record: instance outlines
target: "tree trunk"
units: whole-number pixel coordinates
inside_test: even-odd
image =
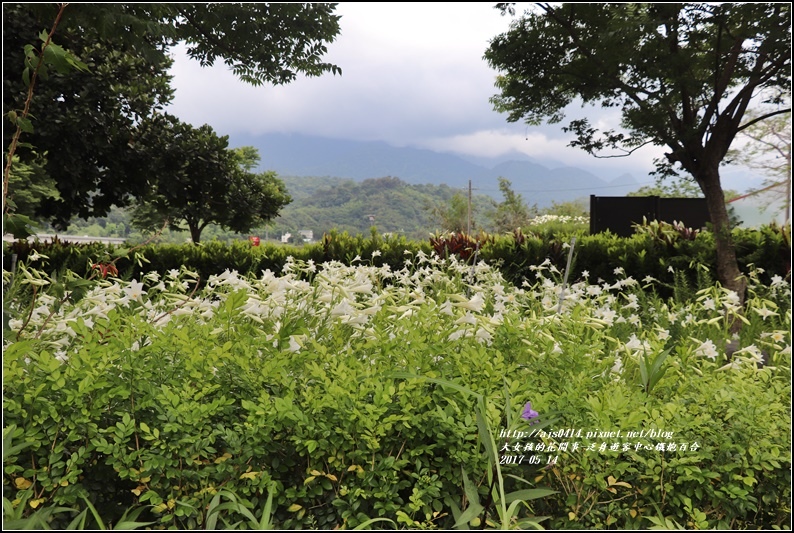
[[[720,181],[718,163],[710,165],[704,165],[699,173],[695,176],[704,193],[712,224],[715,237],[716,249],[717,276],[722,286],[736,292],[742,305],[744,304],[747,281],[739,269],[731,233],[731,226]]]
[[[192,223],[188,222],[188,226],[193,244],[198,245],[200,242],[200,237],[203,227]]]

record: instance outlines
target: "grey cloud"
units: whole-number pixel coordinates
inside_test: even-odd
[[[194,124],[210,123],[220,134],[280,132],[359,140],[378,140],[402,146],[429,147],[445,146],[450,151],[473,154],[471,137],[483,132],[499,131],[515,139],[526,138],[525,143],[511,141],[510,149],[531,153],[530,139],[541,137],[545,156],[568,163],[589,161],[589,167],[644,174],[652,169],[652,159],[660,154],[659,150],[619,160],[595,160],[577,149],[565,147],[570,137],[561,130],[562,124],[533,127],[507,123],[506,116],[494,111],[488,99],[495,94],[494,80],[496,75],[481,58],[490,38],[507,28],[507,22],[479,4],[341,4],[339,9],[343,33],[329,47],[328,60],[342,67],[343,75],[301,79],[282,87],[251,87],[238,80],[222,64],[206,70],[177,50],[173,74],[177,97],[169,111]],[[592,122],[618,126],[619,110],[571,105],[569,119],[587,115]],[[483,142],[498,144],[499,136],[489,139],[483,133]],[[469,136],[469,143],[454,141]]]

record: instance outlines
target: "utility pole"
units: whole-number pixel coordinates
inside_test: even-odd
[[[467,235],[471,235],[471,223],[472,201],[472,183],[470,178],[468,181],[468,201],[467,224]]]

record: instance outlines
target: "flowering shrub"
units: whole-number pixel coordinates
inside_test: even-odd
[[[677,240],[681,239],[691,241],[695,239],[700,230],[686,227],[682,222],[675,221],[672,223],[661,221],[653,220],[649,222],[644,216],[642,224],[634,224],[635,232],[641,234],[646,234],[659,241],[671,247]]]
[[[585,225],[589,224],[589,217],[579,216],[553,215],[540,215],[533,218],[530,222],[530,226],[538,226],[551,223],[566,224],[578,224]]]
[[[550,430],[520,444],[558,448],[564,440],[580,444],[542,465],[514,460],[503,469],[553,490],[515,516],[547,515],[550,528],[643,527],[659,515],[699,527],[772,527],[790,519],[790,284],[780,277],[762,285],[760,268],[752,272],[747,311],[739,310],[736,295],[717,286],[704,287],[687,304],[661,299],[653,290],[661,283],[651,276],[638,280],[619,267],[605,281],[585,272],[566,288],[561,306],[561,272],[549,259],[527,268],[532,277],[516,287],[483,261],[473,265],[419,251],[403,254],[400,268],[380,263],[380,250],[371,250],[366,260],[353,256],[348,264],[287,258],[279,275],[267,268],[254,277],[228,271],[203,278],[186,268],[148,273],[132,280],[96,279],[79,293],[54,290],[66,282],[26,267],[16,273],[12,294],[26,295],[7,302],[11,315],[4,341],[4,432],[24,445],[5,456],[4,486],[9,508],[78,505],[84,496],[112,523],[125,508],[147,504],[146,520],[193,530],[209,522],[208,503],[222,490],[236,494],[250,509],[258,510],[272,492],[276,525],[285,528],[354,527],[382,517],[410,528],[453,527],[473,488],[485,500],[491,488],[481,480],[488,467],[477,419],[482,411],[505,458],[511,442],[497,433],[524,417],[526,428]],[[635,439],[608,441],[618,448],[599,451],[601,440],[586,433],[651,430],[668,433],[675,450],[635,447]],[[551,429],[583,429],[581,438],[552,436]],[[735,340],[728,331],[736,317],[746,323]],[[481,411],[467,393],[463,388],[482,396]],[[725,352],[728,341],[739,344],[730,360]],[[423,376],[427,380],[398,378],[396,373]],[[766,366],[759,367],[760,352],[767,353]]]
[[[466,262],[471,257],[478,251],[483,239],[477,240],[468,235],[461,233],[444,234],[431,236],[430,243],[437,256],[442,257],[446,257],[454,255]]]

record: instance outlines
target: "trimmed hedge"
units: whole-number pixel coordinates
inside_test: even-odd
[[[18,260],[24,262],[34,250],[49,258],[44,269],[49,272],[70,270],[82,275],[89,272],[93,263],[114,261],[123,279],[140,279],[144,273],[154,271],[163,274],[167,271],[184,267],[198,274],[204,280],[228,270],[258,276],[264,271],[280,272],[288,257],[318,263],[338,261],[348,265],[357,260],[377,266],[388,264],[394,271],[403,268],[407,260],[419,253],[431,254],[434,248],[429,241],[411,241],[402,236],[382,236],[373,231],[370,236],[331,232],[320,242],[299,247],[271,244],[255,247],[244,241],[228,245],[218,242],[175,245],[151,244],[133,250],[146,259],[141,263],[127,247],[97,244],[29,243],[20,240],[4,247],[4,269],[11,269],[11,254],[17,254]],[[520,232],[498,236],[481,234],[476,240],[474,258],[498,267],[506,279],[517,285],[535,279],[531,267],[548,260],[560,271],[564,271],[568,253],[567,245],[576,237],[570,281],[582,280],[586,275],[592,280],[613,278],[615,268],[621,267],[637,279],[649,276],[669,283],[669,292],[661,296],[673,296],[673,285],[696,287],[710,284],[709,273],[716,272],[716,255],[713,234],[705,231],[695,234],[655,231],[651,229],[626,238],[607,233],[589,235],[584,233],[537,236]],[[766,226],[758,230],[734,229],[733,236],[740,269],[746,272],[751,264],[763,268],[767,280],[776,275],[785,278],[790,275],[791,261],[790,228]],[[671,275],[671,270],[678,272],[677,276]]]

